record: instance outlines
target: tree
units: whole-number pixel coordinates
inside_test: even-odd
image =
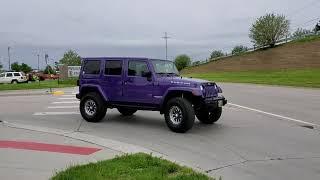
[[[20,72],[21,71],[21,67],[18,62],[15,62],[11,64],[11,70],[13,71]]]
[[[11,69],[12,71],[21,72],[21,71],[25,73],[28,73],[32,71],[32,68],[28,65],[24,63],[21,64],[21,65],[17,62],[15,62],[11,64]]]
[[[53,68],[49,65],[47,65],[44,71],[44,74],[56,74],[56,73]]]
[[[211,53],[210,58],[210,60],[213,60],[217,58],[225,56],[224,55],[224,53],[220,50],[215,50]]]
[[[277,41],[281,39],[286,37],[289,33],[289,29],[290,23],[286,18],[284,15],[268,14],[266,14],[266,15],[259,18],[256,21],[252,26],[250,30],[249,36],[254,44],[258,46],[267,46],[274,47]]]
[[[1,62],[0,63],[0,72],[2,72],[2,70],[3,66]]]
[[[248,52],[248,47],[241,45],[237,45],[239,46],[235,46],[232,51],[232,55],[238,55],[246,52],[247,50]]]
[[[178,70],[180,71],[186,67],[190,66],[191,62],[191,61],[190,57],[184,54],[180,55],[176,57],[174,62]]]
[[[292,38],[295,39],[299,39],[305,37],[307,35],[311,34],[312,32],[312,31],[305,29],[299,28],[292,34]]]
[[[320,20],[316,25],[314,29],[315,33],[318,33],[316,32],[320,31]]]
[[[23,73],[28,73],[32,71],[32,68],[28,65],[24,63],[23,62],[20,66],[20,71],[25,72]]]
[[[71,50],[68,51],[64,54],[62,59],[58,62],[61,64],[65,64],[69,66],[80,66],[81,64],[81,58],[75,51]]]

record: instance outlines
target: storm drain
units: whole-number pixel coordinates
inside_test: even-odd
[[[300,126],[306,128],[310,129],[314,129],[314,127],[310,125],[302,125]]]

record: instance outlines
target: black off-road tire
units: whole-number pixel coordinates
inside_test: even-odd
[[[201,122],[205,124],[212,124],[216,122],[220,119],[222,112],[222,107],[217,107],[219,108],[215,108],[213,111],[209,112],[209,111],[205,109],[201,109],[197,111],[196,112],[196,116],[200,122]]]
[[[195,118],[195,114],[194,109],[189,101],[185,99],[180,97],[176,97],[169,100],[166,105],[164,113],[166,123],[169,128],[170,129],[174,132],[179,133],[183,133],[187,131],[193,127],[194,122]],[[170,111],[174,106],[180,108],[182,116],[182,119],[180,123],[179,124],[175,124],[171,121],[170,116]]]
[[[91,92],[86,94],[81,98],[80,105],[80,112],[83,118],[84,119],[89,122],[98,122],[102,120],[105,116],[107,109],[104,101],[99,93],[93,92]],[[96,110],[94,114],[92,115],[87,114],[85,110],[85,103],[89,100],[91,100],[95,102],[96,106]]]
[[[138,111],[135,109],[128,108],[124,107],[120,107],[118,108],[117,108],[120,113],[124,116],[130,116],[134,114],[134,113]]]
[[[17,80],[13,80],[12,79],[11,84],[18,84],[18,81]]]

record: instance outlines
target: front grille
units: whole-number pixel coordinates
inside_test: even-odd
[[[203,83],[204,90],[204,94],[206,98],[214,97],[218,96],[216,84],[214,83],[205,83],[204,85]]]

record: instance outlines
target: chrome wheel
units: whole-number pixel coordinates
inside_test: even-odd
[[[170,121],[175,125],[179,125],[182,121],[183,116],[182,114],[182,110],[177,106],[172,106],[169,111],[169,113]]]
[[[97,105],[96,105],[95,101],[94,101],[90,99],[88,99],[85,103],[84,107],[85,111],[86,114],[90,116],[92,116],[96,113],[97,109]]]

